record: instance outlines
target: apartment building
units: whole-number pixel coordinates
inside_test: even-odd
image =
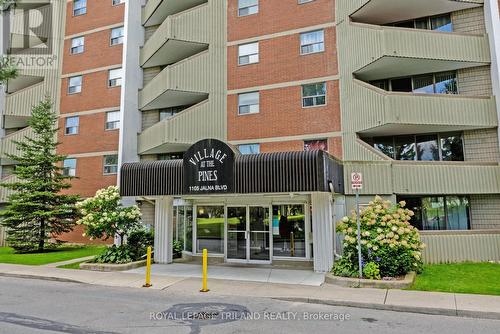
[[[204,247],[219,261],[249,263],[277,263],[284,261],[313,266],[316,271],[328,271],[333,261],[335,242],[333,222],[354,208],[354,193],[350,186],[351,172],[363,172],[362,204],[379,194],[394,201],[405,200],[416,213],[414,220],[429,247],[425,255],[428,262],[471,259],[488,260],[497,256],[500,202],[499,85],[500,26],[497,0],[428,1],[394,0],[226,0],[153,0],[127,3],[122,122],[119,152],[120,182],[126,200],[141,202],[145,221],[156,227],[155,261],[170,262],[172,240],[183,241],[186,256],[197,257]]]
[[[59,153],[67,156],[64,165],[66,174],[77,177],[72,182],[72,187],[69,192],[85,197],[93,196],[97,190],[117,183],[119,130],[120,126],[120,106],[122,78],[122,64],[124,33],[124,20],[125,0],[75,0],[67,2],[63,48],[63,55],[60,83],[60,90]],[[88,238],[83,237],[82,227],[78,226],[71,233],[58,237],[62,240],[74,242],[89,242]]]
[[[65,1],[35,0],[18,0],[16,6],[2,12],[0,16],[1,36],[1,54],[10,56],[13,64],[18,68],[18,76],[10,80],[1,88],[0,95],[1,126],[0,165],[2,182],[15,181],[13,171],[15,167],[15,161],[10,160],[6,154],[17,154],[15,142],[33,136],[33,131],[28,125],[32,106],[37,104],[47,96],[53,101],[55,111],[59,112],[60,72],[62,64],[62,42],[64,34],[64,15]],[[1,187],[0,192],[0,203],[5,203],[11,191]],[[4,242],[5,231],[0,226],[0,244]]]
[[[18,62],[19,75],[6,84],[2,114],[2,136],[1,155],[2,177],[5,183],[14,178],[13,171],[16,163],[6,158],[6,154],[15,152],[15,142],[33,134],[27,125],[32,106],[37,104],[47,95],[51,97],[55,111],[60,115],[58,141],[58,153],[68,156],[64,162],[65,174],[75,177],[68,192],[85,197],[93,196],[97,190],[117,183],[119,130],[120,124],[120,109],[124,31],[124,0],[18,0],[10,12],[5,12],[3,18],[3,38],[2,53],[22,59],[31,56],[37,61],[34,65],[27,62]],[[77,226],[73,232],[58,237],[61,241],[89,243],[89,239],[82,236],[83,230]],[[0,201],[5,202],[10,192],[5,189],[0,189]],[[42,45],[47,49],[45,53],[38,51]],[[42,63],[42,59],[51,59],[52,63]],[[42,17],[42,25],[38,28],[37,21]]]

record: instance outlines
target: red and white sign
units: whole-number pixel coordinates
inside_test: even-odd
[[[351,186],[352,190],[359,190],[363,188],[363,181],[362,174],[358,172],[354,172],[352,173],[351,174]]]

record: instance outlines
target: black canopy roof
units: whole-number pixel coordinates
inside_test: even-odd
[[[264,153],[248,155],[236,155],[234,163],[234,193],[244,194],[257,193],[322,192],[330,192],[330,182],[335,193],[344,193],[343,170],[341,163],[326,152],[318,150],[312,151]],[[123,164],[121,168],[120,189],[122,196],[148,196],[171,195],[184,195],[183,186],[183,159],[178,160],[171,160],[129,163]]]

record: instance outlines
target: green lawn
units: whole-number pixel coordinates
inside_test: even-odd
[[[413,290],[464,293],[495,295],[500,295],[500,264],[490,263],[462,263],[458,264],[450,264],[428,265],[424,267],[424,272],[417,276],[415,283],[410,289]]]
[[[0,247],[0,263],[20,264],[29,265],[41,265],[84,257],[98,254],[102,252],[105,246],[98,246],[90,245],[88,246],[71,247],[69,246],[61,247],[56,249],[47,251],[43,253],[38,253],[16,254],[12,248],[8,247]]]

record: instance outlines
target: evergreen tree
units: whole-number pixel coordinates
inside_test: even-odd
[[[0,62],[0,85],[5,84],[8,80],[16,77],[17,75],[17,69],[13,66],[6,64],[6,61],[2,59]],[[4,15],[5,14],[2,12],[9,10],[13,4],[14,5],[15,5],[15,1],[11,0],[0,0],[0,15]],[[7,13],[5,16],[9,15]]]
[[[3,187],[15,191],[8,198],[6,209],[0,214],[3,218],[2,224],[7,228],[7,241],[15,250],[24,252],[36,250],[42,252],[48,239],[62,233],[71,231],[77,217],[77,210],[75,205],[80,197],[73,195],[61,194],[61,190],[70,188],[68,181],[71,177],[63,175],[63,170],[60,166],[65,157],[56,153],[57,141],[57,116],[52,109],[52,103],[48,97],[32,109],[32,116],[29,123],[35,134],[33,138],[25,137],[23,141],[15,143],[19,154],[7,156],[18,163],[14,172],[19,181],[11,183],[2,183]]]

